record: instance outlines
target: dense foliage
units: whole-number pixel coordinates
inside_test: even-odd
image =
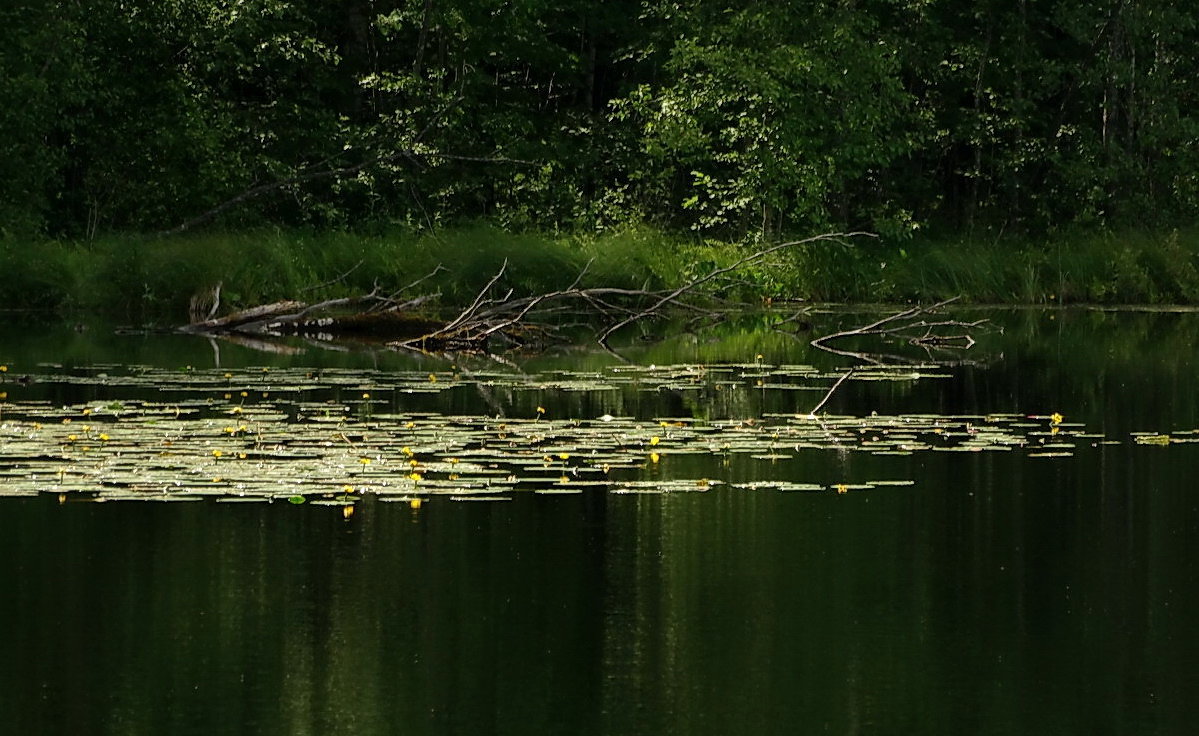
[[[168,229],[251,191],[219,216],[235,224],[433,224],[483,218],[508,228],[595,229],[639,220],[736,239],[836,225],[900,234],[918,227],[1034,232],[1065,223],[1180,222],[1199,205],[1199,58],[1195,54],[1199,8],[1163,0],[889,0],[717,3],[704,0],[347,0],[48,0],[4,4],[0,19],[0,233],[74,237]]]

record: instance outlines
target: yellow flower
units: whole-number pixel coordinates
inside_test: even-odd
[[[437,378],[436,374],[430,373],[428,377],[429,382],[434,383],[436,383],[438,379]]]
[[[563,452],[558,454],[558,457],[562,460],[566,460],[570,457],[569,453]]]
[[[0,373],[4,373],[8,372],[8,366],[6,365],[0,365]]]
[[[422,499],[418,498],[414,498],[409,501],[409,505],[411,509],[416,510],[421,508],[422,504]]]
[[[213,457],[218,458],[222,457],[223,453],[222,451],[218,449],[214,449],[212,452]]]
[[[359,460],[360,463],[365,466],[370,464],[371,462],[371,458],[367,457],[360,457]]]
[[[837,484],[835,487],[836,492],[839,494],[843,494],[847,493],[849,489],[847,484]]]
[[[415,482],[419,482],[423,477],[417,472],[413,472],[408,475],[408,478]]]
[[[649,457],[652,463],[658,463],[660,459],[660,455],[656,452],[652,452]]]
[[[364,392],[362,395],[362,399],[370,399],[370,395],[371,396],[369,392]]]
[[[354,492],[354,487],[348,484],[343,486],[343,491],[348,494]]]
[[[653,436],[650,441],[651,446],[655,446],[659,444],[660,442],[660,437],[656,436]]]
[[[102,441],[107,441],[111,438],[110,437],[107,433],[101,433],[98,438]]]
[[[1060,413],[1056,412],[1050,416],[1050,420],[1052,424],[1061,424],[1064,418]]]

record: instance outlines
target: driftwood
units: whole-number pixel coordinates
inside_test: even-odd
[[[207,333],[212,332],[257,332],[252,329],[245,329],[247,325],[256,324],[283,315],[290,314],[307,307],[306,303],[292,300],[285,300],[262,305],[239,311],[220,318],[203,320],[199,322],[194,322],[180,329],[185,332]]]
[[[510,290],[497,297],[491,293],[507,269],[506,262],[465,309],[439,329],[412,339],[396,341],[395,346],[422,349],[485,349],[489,341],[500,336],[510,343],[524,344],[527,340],[546,336],[543,328],[531,327],[528,323],[531,316],[541,317],[570,308],[571,304],[584,307],[604,324],[598,334],[598,343],[609,349],[608,340],[614,333],[640,320],[662,316],[670,306],[713,318],[721,316],[720,312],[686,301],[684,297],[720,277],[784,249],[823,241],[843,243],[854,237],[877,237],[870,233],[849,232],[824,234],[774,245],[748,255],[727,266],[717,268],[672,290],[655,291],[606,287],[579,288],[586,273],[586,266],[567,289],[528,297],[514,297]]]
[[[443,266],[388,295],[377,286],[368,293],[310,303],[294,300],[274,302],[226,315],[195,321],[180,329],[190,333],[251,337],[296,336],[325,341],[340,337],[369,338],[395,348],[437,352],[446,351],[492,353],[497,346],[526,346],[559,339],[563,315],[585,312],[600,344],[609,350],[608,339],[620,330],[639,321],[663,317],[668,310],[693,312],[696,319],[719,320],[728,313],[708,294],[702,301],[693,298],[701,287],[785,248],[820,242],[844,242],[871,233],[830,233],[770,246],[712,270],[676,288],[662,291],[608,287],[581,288],[589,267],[585,266],[566,289],[529,296],[514,296],[513,291],[499,286],[508,269],[506,261],[469,303],[450,319],[438,319],[421,311],[439,294],[423,294],[403,301],[400,296],[444,270]],[[902,340],[926,350],[970,347],[975,342],[968,331],[983,323],[927,319],[930,314],[956,300],[951,299],[926,307],[913,307],[854,328],[819,337],[810,342],[815,348],[868,363],[887,362],[887,356],[845,348],[839,341],[852,337],[877,336]],[[349,272],[321,285],[330,286],[341,282]],[[219,285],[210,300],[218,302]]]

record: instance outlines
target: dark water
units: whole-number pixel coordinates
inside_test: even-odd
[[[1060,413],[1115,444],[1082,444],[1071,458],[1029,458],[1023,453],[926,453],[903,457],[813,451],[779,463],[710,457],[702,474],[728,481],[781,478],[821,483],[910,478],[916,485],[847,493],[780,493],[719,487],[707,493],[613,495],[594,488],[579,496],[518,495],[509,503],[429,503],[420,509],[367,501],[348,523],[330,509],[312,506],[58,502],[52,497],[0,501],[0,731],[17,734],[417,733],[506,734],[1031,733],[1191,733],[1199,713],[1199,456],[1199,445],[1139,446],[1130,433],[1199,429],[1195,366],[1199,316],[1185,314],[1022,312],[989,314],[1005,331],[986,334],[970,356],[982,364],[949,368],[950,379],[903,384],[847,384],[827,407],[834,412]],[[0,335],[0,361],[16,367],[42,361],[212,365],[213,353],[206,341],[86,334],[40,327]],[[631,351],[638,362],[754,359],[832,364],[795,340],[750,325]],[[414,359],[317,353],[285,358],[225,349],[224,363],[409,364]],[[533,359],[526,370],[607,359],[569,353]],[[760,412],[773,398],[725,409]]]

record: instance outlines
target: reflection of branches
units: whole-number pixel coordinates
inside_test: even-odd
[[[827,352],[853,358],[864,362],[878,365],[890,362],[913,362],[900,356],[874,352],[854,351],[836,347],[830,344],[834,341],[850,337],[875,336],[898,338],[911,345],[923,348],[930,357],[933,350],[968,350],[974,345],[975,341],[969,330],[977,328],[986,323],[986,319],[969,322],[954,320],[930,320],[921,318],[961,298],[953,297],[929,306],[917,306],[881,318],[865,325],[819,337],[809,341],[812,346]]]
[[[903,339],[907,344],[923,348],[931,363],[945,363],[931,359],[933,350],[968,350],[976,343],[969,331],[984,324],[987,320],[968,322],[948,319],[932,320],[922,318],[960,298],[954,297],[926,307],[918,306],[885,316],[868,324],[811,339],[810,345],[824,351],[874,365],[914,363],[911,359],[902,356],[885,353],[847,350],[830,345],[833,341],[850,337],[877,336]],[[843,383],[851,377],[855,368],[850,368],[833,385],[809,414],[810,419],[824,406]]]

